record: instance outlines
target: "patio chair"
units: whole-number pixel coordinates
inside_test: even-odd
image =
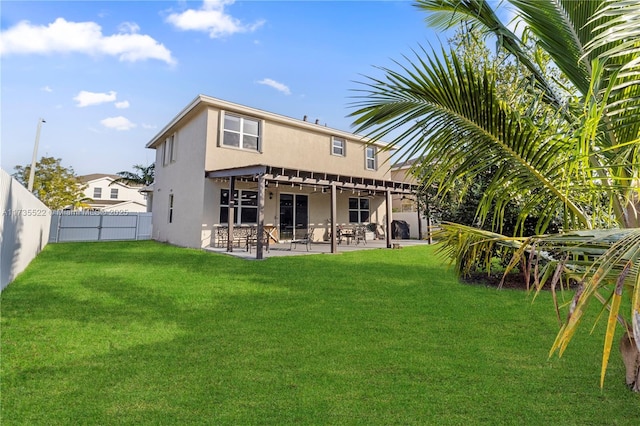
[[[356,245],[360,243],[361,242],[366,245],[366,236],[365,234],[366,230],[365,226],[357,226],[354,230],[354,238]]]
[[[250,254],[252,246],[257,246],[257,229],[256,232],[252,234],[247,237],[247,245],[246,249]],[[270,250],[270,238],[271,240],[270,230],[264,228],[263,246],[267,252],[271,251]]]
[[[307,252],[308,251],[310,251],[310,245],[313,239],[313,232],[314,228],[308,228],[302,238],[294,238],[291,240],[290,247],[290,251],[296,248],[297,244],[305,244]]]
[[[228,237],[228,227],[220,226],[221,227],[217,227],[216,234],[215,245],[219,248],[223,248],[227,247]]]

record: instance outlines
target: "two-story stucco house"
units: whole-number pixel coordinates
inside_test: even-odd
[[[219,227],[230,228],[248,225],[258,226],[260,236],[264,227],[268,227],[276,240],[285,241],[297,238],[311,229],[314,241],[330,241],[334,252],[336,226],[377,223],[381,230],[390,229],[392,193],[412,193],[413,185],[391,181],[388,161],[389,151],[382,151],[382,144],[369,144],[360,137],[351,133],[206,96],[199,95],[168,123],[146,146],[156,150],[153,217],[153,239],[183,246],[198,248],[215,245]]]
[[[141,187],[132,186],[117,182],[113,182],[121,176],[108,174],[90,174],[77,177],[79,181],[86,186],[84,190],[84,194],[87,199],[91,200],[87,202],[92,210],[107,211],[147,212],[147,203],[146,196],[140,192]]]

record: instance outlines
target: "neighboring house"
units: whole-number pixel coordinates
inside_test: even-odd
[[[409,173],[416,159],[411,159],[399,163],[393,164],[390,171],[392,180],[416,185],[418,184],[417,180],[413,175]],[[403,213],[412,212],[417,212],[417,204],[415,196],[408,196],[404,194],[400,194],[393,197],[392,204],[393,212],[399,212]]]
[[[87,187],[84,190],[85,197],[90,200],[85,203],[90,205],[89,209],[103,211],[114,211],[147,212],[147,206],[146,196],[140,192],[141,186],[132,186],[121,183],[113,183],[120,176],[108,174],[88,174],[90,175],[78,176],[78,180]]]
[[[335,227],[375,223],[383,231],[390,229],[391,196],[395,193],[412,194],[412,185],[392,181],[387,163],[390,152],[381,150],[382,144],[368,144],[358,135],[206,96],[199,95],[145,145],[156,150],[156,166],[153,190],[153,239],[183,246],[199,248],[217,244],[219,227],[251,225],[270,229],[277,240],[286,241],[298,238],[312,228],[314,241],[330,241],[335,249]],[[233,222],[229,224],[230,210],[233,210]]]

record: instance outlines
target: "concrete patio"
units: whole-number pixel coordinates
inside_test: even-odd
[[[270,244],[269,251],[263,250],[263,258],[283,256],[311,255],[324,254],[331,254],[331,244],[328,242],[313,242],[309,244],[309,251],[304,243],[295,244],[285,243],[275,243]],[[349,244],[343,243],[338,245],[338,254],[348,252],[360,250],[387,249],[386,240],[372,240],[365,243],[360,242],[356,245],[353,241]],[[256,260],[255,246],[249,252],[243,247],[233,247],[233,252],[227,252],[226,247],[206,247],[205,250],[229,255],[245,259]],[[392,247],[397,244],[400,248],[408,246],[421,245],[429,244],[427,240],[405,239],[392,239]]]

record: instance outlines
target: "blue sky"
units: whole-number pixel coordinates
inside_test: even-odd
[[[0,2],[1,167],[12,174],[15,164],[30,164],[39,117],[47,121],[42,126],[38,158],[44,155],[62,158],[63,165],[73,167],[78,175],[93,173],[113,173],[153,162],[154,152],[143,147],[159,130],[197,95],[202,94],[300,119],[305,115],[337,129],[350,131],[350,97],[363,75],[380,75],[374,66],[390,66],[417,46],[446,42],[446,36],[426,27],[423,14],[408,1],[160,1],[4,1]]]

